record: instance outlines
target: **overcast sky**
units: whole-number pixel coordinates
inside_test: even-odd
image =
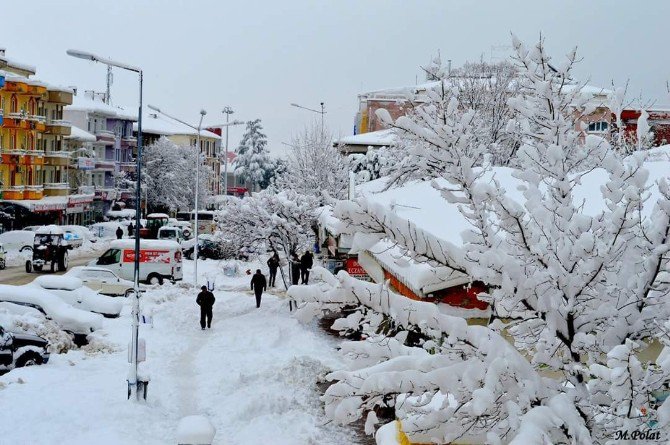
[[[231,106],[236,112],[232,117],[244,120],[262,118],[272,152],[281,152],[285,141],[319,115],[291,107],[292,102],[316,109],[325,101],[327,122],[335,134],[352,134],[358,92],[407,85],[423,80],[419,65],[425,65],[438,50],[457,67],[467,60],[504,56],[504,50],[491,51],[492,46],[509,45],[511,31],[531,45],[541,33],[556,59],[576,45],[583,59],[576,74],[595,85],[610,87],[612,80],[622,85],[629,79],[629,98],[642,97],[667,106],[666,80],[670,80],[670,61],[661,29],[666,29],[670,0],[626,2],[600,1],[563,1],[334,0],[113,0],[34,0],[1,6],[0,47],[6,47],[9,58],[37,66],[39,78],[62,85],[105,91],[105,67],[66,56],[66,48],[81,49],[142,67],[145,73],[145,103],[156,105],[186,120],[195,121],[201,108],[208,110],[207,122],[223,122],[222,107]],[[131,106],[137,103],[137,80],[131,73],[116,71],[112,93],[113,103]],[[243,127],[231,129],[231,149],[237,144]]]

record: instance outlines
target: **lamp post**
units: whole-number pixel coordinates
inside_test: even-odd
[[[195,224],[194,231],[195,235],[194,252],[194,279],[193,283],[194,287],[197,287],[198,274],[197,275],[198,255],[198,243],[199,245],[198,235],[199,227],[198,229],[199,193],[199,173],[201,161],[200,136],[201,134],[202,121],[207,112],[204,109],[200,111],[200,119],[197,127],[181,120],[173,116],[162,111],[157,107],[148,104],[149,108],[169,118],[197,131],[196,140],[196,158],[195,195]]]
[[[137,401],[140,397],[140,391],[138,379],[139,324],[140,308],[139,275],[140,253],[140,224],[141,178],[142,140],[142,112],[143,90],[143,73],[141,69],[137,67],[98,56],[87,52],[71,49],[66,51],[67,54],[73,57],[85,60],[101,63],[110,67],[115,67],[137,73],[139,77],[138,135],[137,140],[138,147],[137,151],[136,168],[137,172],[136,185],[136,199],[135,203],[136,217],[135,243],[134,254],[134,298],[131,318],[132,322],[131,346],[130,355],[130,371],[128,377],[128,399],[134,390]]]
[[[294,107],[317,113],[321,115],[321,130],[323,134],[324,128],[324,116],[326,113],[325,108],[325,104],[324,102],[320,102],[320,111],[318,110],[306,107],[300,105],[295,103],[291,103],[290,105]]]

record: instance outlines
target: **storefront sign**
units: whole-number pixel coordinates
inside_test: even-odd
[[[83,213],[84,211],[84,206],[82,205],[79,205],[75,206],[69,206],[66,210],[66,214]]]
[[[58,211],[65,210],[67,204],[63,203],[49,203],[47,204],[35,204],[33,208],[34,213],[35,212],[41,212]]]
[[[95,167],[95,162],[94,158],[83,157],[79,157],[78,160],[78,169],[81,170],[93,170]]]
[[[368,281],[372,281],[372,280],[364,269],[357,260],[356,258],[348,258],[346,262],[346,269],[349,275],[360,280]]]

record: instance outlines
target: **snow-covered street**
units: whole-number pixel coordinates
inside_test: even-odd
[[[48,365],[17,369],[0,378],[0,401],[4,400],[2,414],[4,427],[0,444],[164,444],[175,443],[175,429],[180,418],[194,414],[207,415],[217,429],[215,444],[344,444],[357,443],[350,430],[326,424],[315,380],[325,370],[340,366],[334,347],[336,342],[314,325],[302,325],[292,318],[285,300],[265,293],[261,309],[256,309],[252,295],[247,292],[247,275],[231,278],[216,273],[218,262],[208,261],[201,265],[201,276],[216,277],[214,316],[211,330],[201,331],[194,290],[189,284],[166,285],[149,293],[143,303],[143,313],[153,312],[154,326],[142,325],[140,331],[147,344],[147,359],[143,367],[151,376],[147,402],[138,403],[126,401],[127,343],[130,338],[129,304],[119,319],[105,319],[105,336],[100,342],[66,354],[53,355]]]

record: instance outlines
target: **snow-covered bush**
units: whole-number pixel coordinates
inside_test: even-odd
[[[412,115],[393,121],[381,109],[378,116],[396,128],[408,147],[407,155],[394,172],[391,184],[413,179],[442,178],[433,185],[470,222],[470,229],[462,234],[462,245],[438,238],[392,212],[380,211],[363,198],[337,205],[334,214],[344,222],[345,232],[363,234],[369,243],[387,237],[421,261],[454,269],[490,286],[490,293],[481,296],[491,303],[493,323],[488,326],[468,326],[463,319],[417,310],[412,302],[395,302],[391,294],[367,285],[353,284],[347,278],[328,290],[307,288],[293,298],[313,301],[300,310],[318,313],[323,304],[365,304],[377,311],[418,326],[425,335],[436,339],[429,349],[438,352],[427,356],[397,356],[363,369],[332,373],[337,382],[326,395],[327,414],[341,422],[353,421],[390,398],[404,401],[403,427],[409,432],[440,443],[463,438],[491,443],[603,443],[619,431],[636,431],[670,426],[670,403],[657,400],[670,382],[670,353],[642,361],[640,352],[658,342],[668,349],[670,342],[664,323],[669,317],[667,252],[670,248],[670,187],[665,179],[650,185],[640,156],[622,160],[603,139],[582,135],[580,122],[595,109],[570,78],[577,54],[573,51],[562,64],[551,61],[541,41],[530,49],[514,38],[515,60],[519,70],[519,93],[508,102],[516,117],[508,129],[520,143],[516,168],[506,169],[522,197],[514,200],[486,161],[490,148],[485,117],[459,103],[456,92],[441,91]],[[605,180],[590,192],[590,207],[575,195],[585,178],[597,168]]]

